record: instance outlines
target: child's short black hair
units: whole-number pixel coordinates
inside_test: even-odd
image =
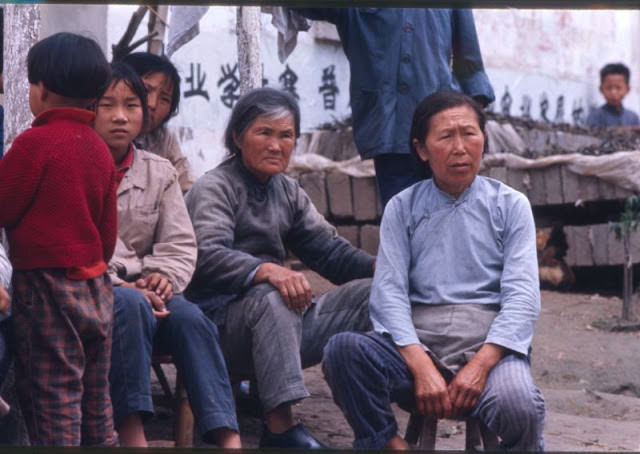
[[[164,125],[169,119],[177,114],[180,98],[180,84],[181,80],[177,69],[169,59],[165,56],[161,56],[146,52],[136,52],[124,56],[121,61],[131,66],[137,72],[140,77],[153,73],[161,73],[165,74],[173,86],[170,110],[166,118],[162,121]]]
[[[119,82],[124,82],[141,101],[143,113],[143,131],[145,125],[147,125],[149,121],[149,115],[147,103],[147,93],[143,83],[140,77],[132,67],[120,61],[111,63],[111,76],[109,81],[105,90]]]
[[[92,39],[75,34],[64,32],[60,32],[41,40],[32,46],[28,53],[27,58],[28,79],[31,84],[42,82],[47,89],[59,95],[76,99],[95,99],[102,95],[107,86],[110,75],[110,66],[98,44]]]
[[[601,84],[604,83],[605,77],[612,74],[619,75],[623,75],[628,86],[630,79],[630,71],[628,67],[622,63],[611,63],[604,66],[600,71],[600,78]]]

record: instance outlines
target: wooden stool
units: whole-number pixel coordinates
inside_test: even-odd
[[[410,417],[405,436],[405,440],[411,445],[416,446],[419,450],[431,451],[435,451],[435,444],[438,418],[426,417],[418,413],[413,413]],[[466,418],[465,440],[465,451],[493,451],[497,450],[499,443],[498,437],[494,434],[479,420],[475,418]]]
[[[194,425],[194,420],[193,415],[183,383],[181,370],[177,371],[175,391],[172,392],[170,386],[162,368],[162,364],[174,364],[172,355],[164,355],[154,354],[152,358],[152,367],[159,381],[165,395],[167,399],[171,402],[174,409],[174,435],[176,447],[193,447]]]

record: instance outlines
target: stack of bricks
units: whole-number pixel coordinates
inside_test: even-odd
[[[372,254],[376,254],[379,241],[379,224],[382,213],[382,209],[377,192],[375,177],[363,177],[357,178],[338,171],[322,172],[315,171],[302,174],[298,177],[299,183],[309,196],[320,213],[331,223],[336,226],[339,234],[349,240],[354,246],[362,248]]]
[[[483,170],[483,174],[502,181],[527,196],[533,208],[548,206],[570,207],[585,206],[592,202],[621,201],[634,193],[593,176],[579,175],[569,171],[565,165],[553,165],[543,168],[526,170],[508,169],[504,167],[494,167]],[[561,222],[564,226],[564,231],[569,247],[565,260],[569,266],[595,266],[624,264],[623,244],[616,239],[613,231],[608,223],[590,223],[587,218],[584,225],[572,225],[575,220],[558,215],[550,222]],[[634,232],[631,239],[632,255],[636,260],[640,259],[640,232]],[[537,217],[536,222],[539,226],[545,222]]]

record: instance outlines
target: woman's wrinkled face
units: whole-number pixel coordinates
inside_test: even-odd
[[[124,156],[128,150],[131,142],[140,134],[143,124],[143,110],[141,100],[132,90],[127,83],[121,80],[114,84],[111,84],[105,93],[99,100],[97,104],[94,128],[107,144],[116,158]]]
[[[295,144],[295,126],[293,116],[289,114],[276,118],[265,116],[258,116],[239,138],[234,134],[233,138],[236,144],[241,151],[241,156],[245,166],[260,182],[265,183],[271,176],[284,171],[287,167]]]
[[[479,170],[483,152],[485,139],[479,125],[477,115],[473,109],[465,104],[444,110],[431,117],[427,135],[423,143],[413,138],[413,144],[420,158],[430,164],[436,184],[440,189],[456,198],[472,183]]]

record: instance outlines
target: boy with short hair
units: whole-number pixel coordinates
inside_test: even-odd
[[[630,77],[630,72],[627,66],[621,63],[611,63],[604,66],[600,72],[600,91],[605,98],[606,103],[600,107],[592,110],[587,119],[587,126],[603,126],[607,127],[614,126],[633,126],[640,125],[640,121],[636,113],[623,107],[622,102],[623,98],[627,95],[630,89],[629,83]]]
[[[106,272],[117,238],[116,192],[116,171],[109,149],[92,127],[95,115],[90,109],[105,89],[110,76],[110,68],[99,46],[91,39],[69,33],[58,33],[36,43],[28,52],[29,105],[35,117],[31,127],[16,137],[9,151],[0,162],[0,227],[5,227],[8,235],[10,257],[14,270],[12,281],[12,343],[16,350],[16,379],[18,395],[31,442],[35,445],[115,445],[108,378],[113,314],[113,299],[110,281]]]

